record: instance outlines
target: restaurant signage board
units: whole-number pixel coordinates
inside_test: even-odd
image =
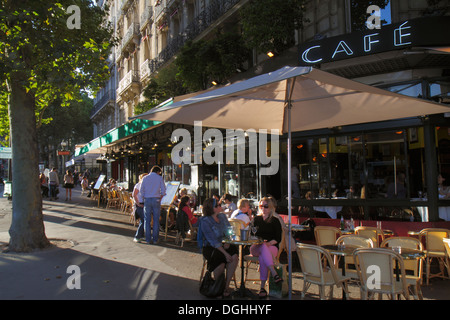
[[[12,149],[9,147],[0,147],[0,159],[12,159]]]
[[[161,200],[161,206],[170,206],[174,200],[175,197],[181,182],[177,181],[170,181],[166,183],[166,194]]]
[[[413,19],[389,25],[383,25],[380,29],[376,29],[356,32],[304,43],[299,45],[299,66],[308,66],[379,53],[413,47],[446,46],[450,44],[450,16],[444,16],[442,17],[429,17]]]

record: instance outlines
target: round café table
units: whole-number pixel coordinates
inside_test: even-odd
[[[240,255],[241,277],[241,281],[240,288],[238,288],[234,293],[233,291],[232,297],[244,298],[245,297],[255,298],[256,297],[250,290],[246,289],[245,285],[244,276],[244,271],[245,269],[243,255],[244,247],[250,245],[263,243],[263,240],[259,238],[255,239],[241,240],[224,239],[222,243],[226,243],[234,245],[239,245],[240,247]]]

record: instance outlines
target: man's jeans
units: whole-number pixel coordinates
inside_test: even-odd
[[[148,243],[154,242],[154,243],[158,241],[159,231],[159,222],[161,207],[160,202],[162,198],[145,198],[144,203],[144,226],[146,241]],[[153,217],[153,231],[150,225],[152,219]]]
[[[55,199],[57,198],[57,194],[56,190],[58,187],[58,185],[54,184],[50,184],[50,194],[51,198],[55,198]]]

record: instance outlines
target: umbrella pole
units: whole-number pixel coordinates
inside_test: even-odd
[[[292,235],[291,224],[291,218],[292,212],[291,214],[292,204],[292,184],[291,180],[292,176],[291,167],[291,125],[291,103],[289,100],[288,105],[288,139],[287,143],[288,163],[288,228],[289,232],[288,241],[288,268],[289,272],[288,287],[288,296],[290,301],[292,298],[292,256],[291,239]]]

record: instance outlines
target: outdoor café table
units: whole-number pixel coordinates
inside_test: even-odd
[[[340,259],[339,264],[341,266],[342,272],[342,276],[345,276],[345,257],[348,256],[352,256],[355,249],[359,248],[355,246],[327,245],[320,246],[330,253],[330,254],[335,255],[342,257],[342,259]],[[343,294],[342,292],[343,298],[341,299],[346,300],[345,290],[343,288]]]
[[[348,235],[356,233],[354,229],[346,229],[342,230],[341,228],[341,234],[344,235]],[[393,236],[394,234],[394,232],[392,230],[382,229],[383,235],[386,236]]]
[[[423,259],[425,256],[425,252],[421,250],[408,248],[404,248],[402,247],[399,253],[403,260],[410,260]],[[395,269],[396,273],[396,280],[399,281],[400,273],[400,272],[397,260]],[[392,249],[395,247],[389,247],[388,248]]]
[[[310,226],[306,225],[292,224],[291,225],[291,230],[294,231],[308,231],[310,230]]]
[[[255,239],[241,240],[236,240],[224,239],[222,243],[226,243],[234,245],[239,245],[240,247],[240,255],[241,277],[241,281],[240,288],[236,290],[233,294],[233,298],[234,297],[236,296],[241,298],[245,297],[249,297],[253,298],[254,294],[249,290],[245,288],[244,273],[245,268],[244,266],[243,255],[244,247],[246,246],[250,246],[254,244],[258,244],[263,243],[263,240],[259,238]]]

